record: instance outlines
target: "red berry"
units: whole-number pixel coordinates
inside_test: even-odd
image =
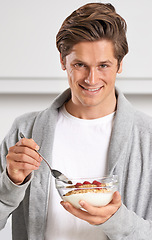
[[[101,183],[98,181],[95,180],[91,183],[98,186],[101,186]]]
[[[89,181],[84,181],[83,183],[84,185],[91,184]]]
[[[80,186],[82,186],[82,184],[80,183],[76,183],[75,187],[78,188]]]

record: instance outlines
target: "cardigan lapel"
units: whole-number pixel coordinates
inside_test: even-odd
[[[117,107],[115,119],[110,142],[108,154],[108,173],[113,175],[115,167],[118,162],[122,164],[125,160],[127,156],[127,151],[129,154],[128,143],[129,145],[129,140],[131,136],[131,133],[133,125],[134,113],[134,109],[121,92],[117,89],[116,88],[117,103]]]
[[[34,172],[34,177],[31,183],[30,195],[29,210],[29,239],[32,240],[42,240],[44,239],[45,227],[47,212],[47,204],[49,195],[50,177],[50,171],[48,167],[44,161],[42,161],[40,166],[38,170]],[[53,142],[54,129],[51,128],[50,118],[51,118],[50,114],[52,114],[47,110],[45,111],[40,113],[36,120],[33,128],[32,137],[37,143],[40,147],[40,151],[42,155],[46,158],[49,163],[51,164],[51,150]],[[57,112],[55,116],[54,115],[54,120],[55,120],[57,116]],[[33,238],[38,235],[38,239]]]
[[[39,236],[39,239],[35,240],[43,240],[45,235],[46,220],[49,194],[50,186],[50,170],[44,161],[42,161],[39,170],[35,171],[34,176],[30,188],[30,192],[29,215],[29,239],[34,240],[34,236]],[[53,103],[50,108],[49,108],[44,111],[40,112],[37,118],[33,127],[32,137],[40,147],[39,151],[47,160],[51,166],[52,156],[52,152],[54,135],[58,114],[58,109],[67,99],[70,95],[70,90],[68,89],[61,95],[55,99]]]

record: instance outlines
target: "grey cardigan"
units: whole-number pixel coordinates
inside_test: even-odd
[[[122,197],[122,206],[107,222],[97,227],[101,227],[108,237],[108,239],[115,240],[150,240],[152,236],[152,118],[149,117],[135,110],[117,88],[116,92],[117,96],[117,109],[108,154],[108,174],[118,174],[119,178],[119,191]],[[48,197],[50,182],[50,172],[47,166],[43,161],[39,169],[33,173],[31,179],[23,185],[18,186],[11,182],[6,173],[6,157],[9,147],[14,145],[19,139],[19,132],[22,131],[27,138],[33,138],[41,147],[40,152],[51,162],[51,156],[53,141],[54,131],[58,114],[58,110],[61,105],[70,98],[70,91],[69,89],[56,98],[51,107],[43,111],[30,113],[24,115],[16,119],[11,129],[5,138],[1,145],[0,166],[0,230],[4,227],[8,217],[12,214],[12,218],[13,240],[43,240],[46,224],[48,201]]]

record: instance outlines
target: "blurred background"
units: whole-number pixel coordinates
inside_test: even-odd
[[[64,19],[73,11],[80,6],[89,2],[95,2],[112,3],[120,15],[125,18],[128,26],[127,36],[129,45],[129,54],[124,58],[123,73],[116,79],[116,85],[120,88],[131,103],[137,108],[147,114],[152,115],[152,68],[151,64],[152,54],[152,36],[151,32],[152,26],[152,16],[151,14],[152,2],[148,0],[125,0],[93,1],[79,0],[75,1],[67,0],[25,0],[0,0],[0,92],[0,111],[1,115],[0,122],[0,142],[2,140],[10,128],[15,118],[20,115],[26,112],[41,110],[48,107],[56,96],[68,87],[66,73],[61,70],[59,60],[59,54],[56,48],[55,39],[57,33]],[[0,232],[0,239],[12,240],[10,230],[11,220],[9,219],[5,229]]]

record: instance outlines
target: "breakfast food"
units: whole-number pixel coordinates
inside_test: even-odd
[[[80,204],[79,203],[80,200],[83,200],[87,202],[93,206],[97,206],[98,207],[107,205],[112,199],[113,194],[116,189],[112,187],[111,188],[109,183],[102,183],[98,181],[94,180],[92,183],[85,181],[82,183],[76,183],[76,184],[71,186],[67,186],[67,188],[69,188],[69,191],[65,194],[62,197],[64,201],[66,201],[70,202],[73,206],[77,208],[81,208]],[[73,189],[70,190],[70,187],[71,188]]]

